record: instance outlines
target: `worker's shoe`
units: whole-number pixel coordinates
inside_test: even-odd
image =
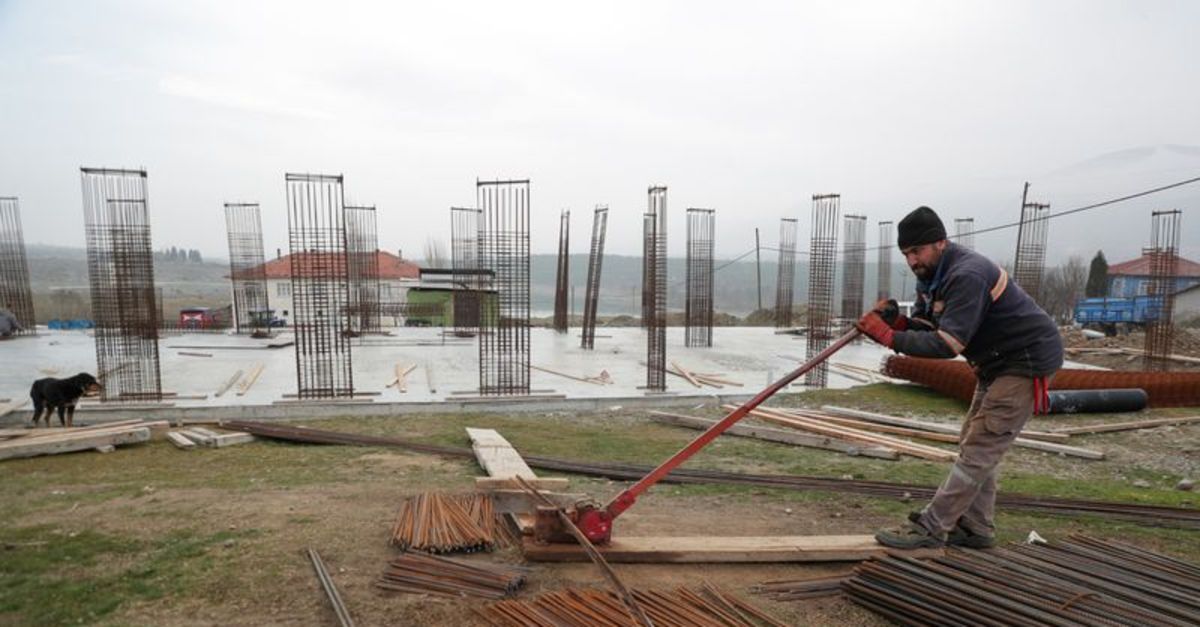
[[[876,533],[875,538],[879,543],[887,547],[899,549],[940,548],[946,546],[946,540],[941,536],[930,531],[919,523],[911,522],[897,529],[893,530],[884,530]]]
[[[992,548],[995,544],[995,536],[978,534],[963,526],[960,520],[953,529],[947,534],[946,545],[951,546],[974,549],[985,549]],[[908,520],[914,524],[919,524],[921,516],[920,510],[908,513]]]

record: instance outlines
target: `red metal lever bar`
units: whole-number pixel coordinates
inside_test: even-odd
[[[853,328],[811,359],[769,386],[707,430],[632,486],[615,497],[602,509],[582,512],[577,525],[592,542],[605,543],[611,538],[612,521],[623,512],[633,505],[639,496],[729,428],[744,418],[752,411],[783,388],[821,363],[859,336],[861,332],[857,328]]]

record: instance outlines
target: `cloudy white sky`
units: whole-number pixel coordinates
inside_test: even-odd
[[[380,245],[418,255],[428,237],[449,241],[448,207],[473,205],[476,178],[531,178],[534,253],[555,251],[559,209],[573,210],[574,252],[584,252],[594,204],[610,205],[609,252],[637,255],[647,185],[669,185],[671,254],[683,254],[684,210],[691,206],[717,209],[717,255],[730,258],[752,247],[755,226],[773,246],[781,217],[797,217],[805,248],[812,193],[841,192],[844,212],[869,216],[869,245],[876,244],[876,220],[897,219],[917,204],[930,204],[946,218],[974,217],[980,228],[1016,219],[1023,181],[1032,182],[1031,198],[1064,209],[1200,175],[1199,3],[1187,2],[1016,1],[872,2],[401,2],[73,2],[0,0],[0,195],[20,196],[28,243],[84,244],[78,167],[146,167],[155,246],[195,246],[213,258],[226,255],[222,202],[261,202],[267,248],[286,247],[285,172],[345,173],[347,201],[379,206]],[[1050,226],[1051,261],[1104,248],[1111,262],[1130,257],[1148,241],[1151,209],[1182,208],[1184,254],[1200,258],[1200,183],[1140,201],[1056,221]],[[979,248],[999,258],[1012,257],[1015,230],[979,237]]]

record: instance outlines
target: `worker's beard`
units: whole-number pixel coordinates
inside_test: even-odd
[[[936,266],[929,266],[920,264],[910,267],[915,276],[920,280],[926,282],[932,279],[936,270]]]

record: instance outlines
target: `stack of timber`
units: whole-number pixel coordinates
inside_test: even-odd
[[[566,479],[548,483],[539,478],[510,443],[495,430],[489,429],[466,428],[467,433],[472,442],[472,449],[479,464],[488,474],[490,479],[501,480],[488,485],[493,488],[510,489],[522,489],[520,485],[514,480],[518,477],[537,489],[566,488]],[[507,514],[522,535],[532,534],[534,525],[534,516],[529,513],[514,512]],[[476,487],[481,487],[478,479]]]
[[[484,494],[449,495],[432,492],[419,494],[403,501],[391,533],[390,544],[404,550],[416,550],[436,553],[490,551],[497,545],[495,514],[491,497]]]
[[[514,596],[526,580],[529,569],[511,565],[470,562],[421,553],[406,552],[390,562],[375,586],[389,591],[450,596],[455,597],[470,596],[496,600]]]
[[[695,388],[709,387],[721,389],[726,386],[743,387],[742,383],[727,379],[725,373],[701,373],[689,370],[681,365],[673,359],[665,370],[667,373],[684,379]]]
[[[2,431],[6,438],[0,442],[0,460],[23,458],[87,450],[112,451],[114,447],[150,441],[153,432],[165,432],[169,425],[166,421],[146,422],[139,420],[127,420],[74,428],[12,429]]]
[[[897,461],[899,455],[895,450],[881,446],[859,444],[827,436],[806,434],[790,430],[784,430],[750,424],[736,424],[725,431],[723,435],[737,436],[792,445],[840,452],[852,456],[860,456]],[[653,410],[648,412],[656,422],[703,431],[716,424],[716,420]]]

